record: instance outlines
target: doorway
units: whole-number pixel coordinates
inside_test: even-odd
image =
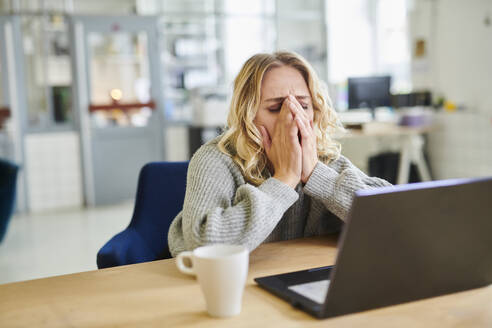
[[[72,67],[74,79],[74,103],[76,122],[80,135],[83,164],[84,193],[86,204],[90,206],[110,204],[133,198],[135,194],[139,170],[146,163],[165,159],[164,138],[163,92],[162,88],[157,18],[153,17],[113,16],[71,16],[72,53]]]

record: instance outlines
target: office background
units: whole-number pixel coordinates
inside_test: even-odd
[[[334,104],[344,122],[354,126],[365,125],[367,131],[384,131],[391,124],[403,123],[412,127],[431,127],[423,133],[425,159],[433,179],[441,179],[492,175],[492,21],[492,2],[488,0],[341,0],[281,1],[187,0],[25,1],[1,0],[0,5],[0,158],[19,164],[15,212],[0,248],[0,283],[95,269],[95,253],[110,237],[125,227],[130,220],[139,169],[149,161],[186,161],[199,145],[218,134],[225,122],[232,81],[244,61],[254,53],[284,49],[298,52],[310,62],[327,85]],[[348,77],[391,76],[392,104],[377,109],[376,125],[367,109],[349,110]],[[376,133],[341,139],[344,154],[368,174],[378,154],[400,150],[399,137]],[[429,95],[426,100],[395,104],[394,99],[405,99],[416,94]]]

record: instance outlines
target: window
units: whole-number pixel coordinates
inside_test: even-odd
[[[410,56],[408,34],[407,0],[328,0],[327,9],[329,68],[329,84],[334,87],[336,95],[332,95],[337,108],[342,110],[347,108],[346,89],[346,82],[348,77],[357,76],[382,75],[392,75],[392,92],[408,92],[411,88],[410,63]]]
[[[275,26],[273,18],[274,7],[274,3],[270,1],[254,0],[256,1],[224,1],[224,19],[223,24],[224,43],[225,84],[230,85],[244,63],[248,58],[257,53],[262,52],[270,52],[274,50],[275,40]]]

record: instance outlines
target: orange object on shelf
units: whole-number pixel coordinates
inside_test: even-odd
[[[7,107],[0,107],[0,128],[2,128],[4,123],[11,115],[10,109]]]

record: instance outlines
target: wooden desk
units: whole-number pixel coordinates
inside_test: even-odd
[[[223,327],[299,327],[312,326],[337,327],[492,327],[492,286],[415,302],[320,321],[306,314],[258,287],[253,281],[254,277],[332,264],[336,255],[336,240],[331,237],[303,239],[262,245],[251,254],[249,276],[243,300],[242,313],[238,316],[226,319],[213,319],[206,314],[204,301],[198,284],[194,278],[178,273],[173,259],[16,283],[0,285],[0,327],[174,327],[178,326]]]

